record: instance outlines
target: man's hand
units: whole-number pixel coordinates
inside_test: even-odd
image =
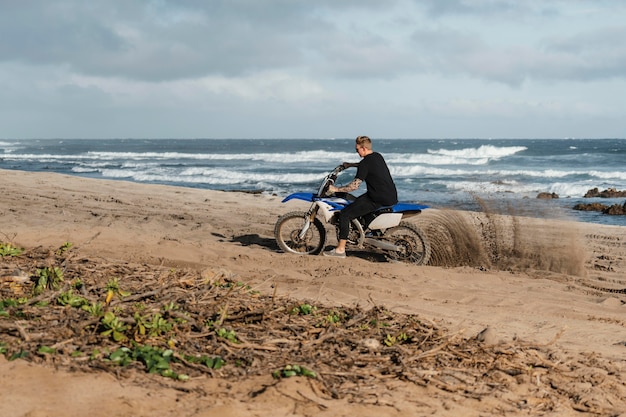
[[[344,168],[344,169],[353,167],[357,167],[359,164],[357,163],[343,162],[342,165]]]

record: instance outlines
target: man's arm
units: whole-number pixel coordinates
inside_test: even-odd
[[[341,187],[336,187],[332,185],[328,189],[332,192],[350,192],[355,190],[358,189],[362,182],[362,180],[358,178],[354,178],[348,185]]]

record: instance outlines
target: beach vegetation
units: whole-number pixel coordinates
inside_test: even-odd
[[[104,313],[104,305],[100,302],[93,301],[89,304],[85,304],[81,306],[81,309],[85,311],[91,315],[92,316],[97,317],[101,317]]]
[[[243,375],[266,375],[278,379],[296,377],[316,378],[315,386],[340,398],[350,396],[363,381],[388,380],[389,376],[444,389],[474,398],[505,392],[501,372],[494,372],[494,363],[501,364],[514,376],[533,377],[539,367],[551,379],[563,374],[562,358],[550,351],[550,347],[516,341],[492,348],[473,338],[441,329],[432,321],[393,312],[377,305],[367,310],[360,307],[314,305],[310,302],[285,298],[276,294],[256,296],[235,280],[229,285],[207,282],[198,271],[183,268],[170,271],[167,267],[141,264],[113,265],[94,260],[53,259],[55,252],[42,248],[29,250],[28,257],[5,258],[2,265],[8,269],[34,270],[37,265],[62,265],[64,269],[44,268],[38,272],[39,280],[28,284],[42,289],[40,294],[17,298],[8,286],[0,286],[0,354],[11,360],[22,359],[31,362],[119,373],[123,366],[179,381],[206,376],[235,380]],[[615,383],[614,365],[594,359],[593,367],[580,363],[580,375],[596,372],[600,364],[608,381]],[[573,402],[547,383],[541,389],[561,403]],[[112,304],[104,302],[103,294],[110,291],[116,299]],[[55,278],[59,290],[44,292]],[[514,379],[507,378],[507,384],[515,384]],[[131,294],[120,283],[133,289]]]
[[[71,249],[73,245],[71,242],[66,242],[57,250],[56,254],[58,255],[62,255]]]
[[[126,291],[121,290],[120,283],[119,285],[119,280],[116,276],[107,282],[105,288],[108,291],[113,291],[119,295],[123,296],[127,296],[131,293]]]
[[[297,376],[301,376],[313,378],[317,378],[317,374],[313,371],[303,366],[297,365],[287,365],[280,369],[273,372],[272,375],[275,379],[292,377]]]
[[[151,337],[156,337],[164,335],[168,333],[173,329],[173,325],[170,321],[166,319],[159,313],[155,313],[148,322],[145,322],[144,326],[148,331],[148,335]]]
[[[122,290],[117,277],[114,277],[108,281],[105,287],[106,291],[106,304],[109,304],[114,296],[116,295],[121,298],[131,295],[129,291]]]
[[[76,308],[82,307],[89,304],[89,301],[85,298],[81,296],[74,294],[72,289],[70,289],[61,293],[57,299],[57,304],[64,306],[78,307]]]
[[[5,256],[19,256],[23,251],[23,249],[15,246],[10,243],[8,243],[0,242],[0,256],[4,257]]]
[[[138,308],[134,313],[133,317],[134,323],[134,330],[135,340],[139,340],[145,337],[150,337],[152,338],[165,336],[174,330],[174,323],[170,318],[166,318],[158,312],[151,315],[144,315],[140,314],[146,309]]]
[[[135,339],[137,340],[141,337],[146,335],[147,329],[147,321],[145,317],[140,314],[137,310],[134,314],[135,330]]]
[[[172,311],[179,310],[179,308],[177,304],[174,301],[170,301],[170,302],[166,304],[161,308],[165,311]]]
[[[147,307],[145,303],[141,302],[138,302],[133,304],[133,310],[137,313],[141,313],[147,310]]]
[[[225,360],[219,356],[210,356],[204,355],[198,356],[188,355],[184,355],[185,360],[191,363],[197,363],[205,365],[207,368],[212,369],[218,370],[226,364]]]
[[[335,325],[339,324],[342,320],[343,316],[343,314],[335,310],[331,310],[325,317],[325,324]]]
[[[123,366],[127,366],[135,362],[141,362],[145,367],[147,372],[178,380],[188,380],[189,376],[183,373],[179,373],[172,369],[172,364],[183,363],[187,363],[204,365],[207,369],[219,369],[227,363],[219,356],[211,357],[207,355],[196,356],[190,355],[182,355],[178,354],[171,349],[163,349],[149,345],[141,345],[133,342],[130,347],[121,347],[108,354],[106,360],[116,365]]]
[[[34,294],[39,295],[43,293],[45,289],[58,290],[64,281],[63,272],[59,267],[48,266],[48,267],[43,268],[36,270],[37,278],[37,283],[34,288]]]
[[[133,348],[125,347],[121,347],[110,353],[107,359],[113,363],[122,366],[126,366],[135,361],[143,363],[149,373],[159,374],[165,377],[184,380],[189,378],[183,374],[178,374],[171,369],[170,364],[174,358],[174,352],[169,349],[161,349],[148,345],[133,345]]]
[[[406,333],[402,332],[401,332],[396,335],[388,334],[387,333],[384,340],[384,344],[389,347],[393,346],[399,343],[405,342],[409,340],[409,338]]]
[[[29,356],[29,352],[27,350],[21,349],[9,356],[8,359],[9,361],[13,361],[19,359],[24,359],[28,357]]]
[[[7,298],[7,299],[0,300],[0,317],[4,316],[8,317],[10,313],[9,313],[8,309],[13,307],[17,307],[19,302],[15,299],[11,298]]]
[[[54,354],[57,352],[55,348],[43,345],[42,345],[38,348],[37,353],[44,355],[50,354]]]
[[[127,340],[127,337],[124,333],[128,328],[126,324],[119,318],[115,316],[113,312],[110,311],[105,313],[101,320],[101,324],[104,329],[100,334],[103,336],[111,336],[115,342],[121,342]]]
[[[298,315],[307,315],[315,313],[317,310],[317,308],[307,303],[305,304],[301,304],[295,307],[294,307],[290,310],[291,314]]]
[[[239,343],[239,341],[236,334],[234,330],[230,330],[223,328],[219,328],[215,330],[217,337],[225,339],[233,343]]]

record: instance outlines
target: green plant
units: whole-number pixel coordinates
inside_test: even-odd
[[[308,304],[302,304],[300,305],[295,307],[290,310],[291,314],[298,315],[309,315],[313,313],[317,310],[317,308]]]
[[[0,256],[4,257],[5,256],[16,256],[20,255],[23,251],[23,249],[16,247],[9,243],[0,243]]]
[[[390,347],[396,344],[397,343],[403,342],[409,340],[409,338],[406,334],[402,332],[395,336],[390,334],[387,334],[385,339],[384,341],[385,345],[386,345]]]
[[[105,330],[100,333],[103,336],[107,336],[111,335],[116,342],[119,342],[127,340],[127,338],[124,333],[127,329],[127,327],[121,320],[117,318],[113,312],[106,312],[102,318],[101,323]]]
[[[113,278],[108,281],[105,287],[107,291],[106,302],[108,304],[116,293],[120,297],[128,296],[132,293],[122,290],[119,285],[118,278]]]
[[[272,373],[272,376],[277,379],[283,377],[303,376],[312,378],[316,378],[317,376],[315,372],[304,367],[299,365],[287,365],[281,369],[277,370]]]
[[[340,322],[341,320],[341,314],[335,311],[331,311],[326,317],[326,321],[330,324],[336,324]]]
[[[47,346],[41,345],[38,349],[38,353],[41,354],[52,354],[56,353],[56,349]]]
[[[18,301],[14,299],[10,298],[8,299],[0,300],[0,317],[5,316],[3,317],[8,317],[9,315],[9,311],[7,311],[7,309],[13,307],[17,307],[18,305]]]
[[[104,312],[104,307],[102,303],[98,302],[92,302],[91,304],[87,305],[86,304],[81,306],[82,309],[87,312],[91,315],[95,317],[103,316]]]
[[[216,333],[218,337],[223,338],[233,343],[239,343],[239,341],[234,330],[228,330],[224,328],[220,328],[216,330]]]
[[[168,320],[164,318],[158,313],[157,313],[152,316],[151,321],[145,325],[149,330],[149,335],[153,337],[162,335],[167,333],[172,330],[173,325]]]
[[[210,357],[203,355],[199,357],[188,355],[183,355],[184,359],[189,362],[194,363],[199,363],[204,364],[207,368],[214,369],[219,369],[227,363],[219,356],[215,357]]]
[[[152,346],[146,345],[141,346],[135,345],[133,349],[122,347],[113,352],[109,355],[108,359],[114,363],[122,366],[126,366],[135,360],[143,363],[149,373],[156,373],[166,377],[182,380],[188,379],[187,375],[174,373],[169,364],[176,361],[173,351],[169,349],[163,350]]]
[[[37,295],[41,294],[45,289],[49,289],[58,290],[62,282],[64,282],[63,273],[59,267],[54,267],[50,266],[41,269],[37,269],[36,271],[38,278],[36,286],[34,288],[34,294]]]
[[[20,351],[13,353],[8,359],[9,361],[13,361],[13,360],[26,358],[29,354],[29,352],[28,351],[20,350]]]
[[[163,336],[172,330],[173,324],[158,313],[154,314],[149,320],[138,312],[135,312],[134,315],[136,335],[144,336],[147,334],[151,337]]]
[[[135,328],[135,336],[139,335],[141,336],[145,336],[146,334],[146,320],[140,313],[136,311],[134,314]]]
[[[73,244],[69,242],[65,242],[56,252],[57,255],[61,255],[68,251],[73,245]]]
[[[179,308],[174,301],[170,301],[170,302],[162,307],[164,311],[174,311],[179,309]]]
[[[82,307],[88,304],[88,300],[81,296],[74,295],[72,289],[69,289],[68,291],[61,293],[57,299],[58,304],[63,305],[63,306],[68,305],[72,307]]]

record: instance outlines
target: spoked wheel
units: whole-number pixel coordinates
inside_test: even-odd
[[[317,218],[311,223],[304,236],[300,239],[300,234],[305,224],[306,212],[290,212],[280,217],[277,222],[274,229],[274,234],[279,247],[287,253],[306,255],[317,255],[322,251],[326,243],[326,230],[321,221]]]
[[[397,251],[387,251],[386,253],[389,258],[393,260],[420,265],[424,265],[428,263],[431,253],[431,248],[429,243],[419,228],[411,223],[401,222],[400,225],[389,229],[385,232],[384,237],[391,243],[401,248]]]

